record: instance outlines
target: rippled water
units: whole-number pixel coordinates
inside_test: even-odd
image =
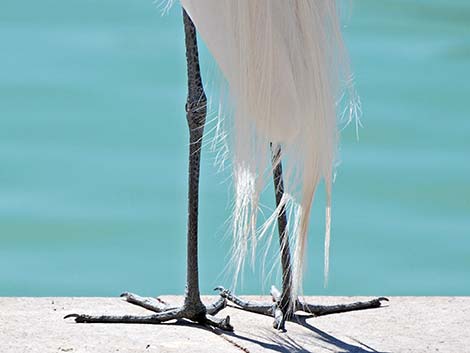
[[[23,2],[3,0],[0,5],[0,295],[115,295],[126,289],[145,294],[180,293],[184,290],[185,256],[187,127],[184,116],[185,68],[182,26],[178,8],[163,18],[151,0],[57,1]],[[305,288],[306,294],[470,295],[470,1],[402,0],[391,1],[355,0],[345,31],[364,111],[359,142],[352,126],[342,132],[341,162],[334,189],[330,285],[323,289],[322,267],[323,217],[321,194],[314,207]],[[200,248],[201,291],[208,294],[216,284],[228,284],[230,278],[223,274],[231,239],[224,237],[230,201],[229,170],[219,173],[213,165],[214,155],[205,149],[201,177]],[[246,272],[241,290],[246,293],[267,292],[272,279],[262,281],[259,272]],[[204,72],[210,72],[209,60],[203,51]]]

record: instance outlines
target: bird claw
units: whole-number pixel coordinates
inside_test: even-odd
[[[64,315],[64,319],[73,318],[76,323],[86,323],[88,315],[75,314],[75,313],[73,314],[69,314],[65,316]]]
[[[220,329],[221,328],[227,331],[233,331],[234,329],[230,322],[230,316],[227,315],[223,320],[222,320]]]
[[[81,315],[77,314],[69,314],[65,316],[64,317],[63,319],[73,318],[77,318]]]
[[[382,306],[382,302],[389,302],[389,299],[385,297],[380,297],[375,299],[374,299],[370,302],[373,303],[376,307],[380,307]]]
[[[227,289],[222,286],[218,286],[214,288],[214,291],[218,291],[220,296],[224,298],[225,299],[229,299],[232,295],[231,291]]]

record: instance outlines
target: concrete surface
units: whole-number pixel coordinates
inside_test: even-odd
[[[440,352],[463,353],[470,352],[470,297],[391,297],[389,305],[383,308],[307,319],[304,324],[292,322],[287,324],[287,333],[276,332],[271,328],[272,318],[240,311],[232,308],[224,309],[218,316],[230,314],[235,330],[233,334],[222,334],[197,325],[176,323],[156,325],[104,324],[76,324],[72,319],[64,320],[63,316],[70,313],[109,314],[148,314],[145,310],[125,302],[119,298],[0,298],[0,353],[42,352],[114,352],[130,353],[137,352],[238,352],[252,353],[259,352],[349,352]],[[355,297],[309,297],[309,302],[325,304],[341,303],[366,299]],[[163,297],[166,301],[174,303],[181,302],[181,297]]]

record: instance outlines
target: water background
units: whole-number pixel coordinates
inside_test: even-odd
[[[0,296],[114,296],[126,289],[146,295],[183,293],[185,276],[187,152],[187,127],[184,115],[185,87],[185,61],[180,10],[175,8],[164,18],[152,0],[52,0],[32,1],[2,0],[0,4]],[[323,289],[323,205],[321,192],[314,206],[304,294],[347,295],[470,295],[470,3],[466,0],[355,0],[344,32],[350,52],[364,113],[359,142],[353,125],[342,132],[341,162],[334,187],[330,283]],[[201,292],[210,293],[216,284],[229,284],[230,277],[223,275],[231,240],[225,236],[231,195],[230,170],[220,172],[213,166],[214,156],[206,147],[203,152],[200,218],[200,270]],[[279,277],[262,280],[258,265],[256,272],[246,271],[240,293],[267,293],[271,282],[279,284]],[[207,52],[203,49],[203,72],[211,71]],[[268,187],[266,199],[273,198]]]

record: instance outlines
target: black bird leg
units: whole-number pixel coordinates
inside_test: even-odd
[[[292,297],[292,278],[291,259],[289,242],[287,230],[287,218],[284,205],[282,206],[278,216],[278,225],[280,248],[280,252],[282,271],[282,294],[276,287],[272,286],[271,291],[272,303],[258,303],[244,300],[236,296],[228,290],[222,287],[218,287],[214,290],[218,290],[221,296],[234,303],[240,309],[274,317],[273,327],[279,330],[285,330],[285,321],[293,319],[296,311],[301,311],[306,312],[314,316],[321,316],[330,314],[375,308],[380,307],[382,301],[388,301],[388,299],[383,297],[378,298],[368,301],[326,306],[309,304]],[[276,202],[278,208],[284,193],[284,187],[281,157],[281,148],[278,144],[274,149],[271,143],[273,176],[274,182]]]
[[[233,330],[229,316],[223,319],[216,318],[212,316],[225,307],[226,302],[223,297],[215,303],[207,307],[201,301],[199,289],[198,266],[198,203],[201,148],[207,109],[207,101],[202,82],[199,63],[196,30],[194,25],[183,8],[183,18],[184,22],[188,80],[188,96],[186,107],[190,138],[189,153],[189,175],[188,208],[187,259],[187,283],[183,307],[174,307],[155,299],[143,298],[131,293],[126,293],[122,295],[128,302],[138,305],[157,313],[145,316],[135,316],[131,315],[119,316],[100,315],[99,316],[71,314],[64,318],[74,317],[76,322],[85,323],[129,323],[156,324],[172,320],[187,319],[197,323],[208,325],[226,330]]]

